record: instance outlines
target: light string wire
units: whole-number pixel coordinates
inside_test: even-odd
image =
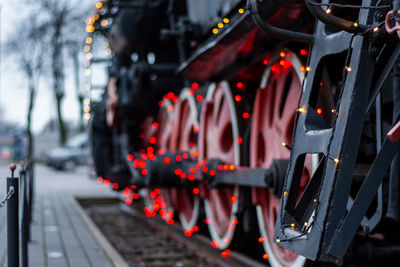
[[[300,238],[306,235],[309,229],[314,225],[321,231],[321,227],[316,223],[315,217],[316,218],[318,214],[318,208],[320,203],[319,199],[324,183],[324,179],[322,179],[319,189],[315,198],[313,198],[317,200],[315,208],[314,207],[315,212],[313,215],[311,223],[303,227],[298,236],[288,237],[287,236],[284,231],[284,230],[292,225],[288,224],[281,224],[281,233],[280,237],[285,237],[283,238],[278,238],[280,242],[286,242],[295,240]],[[349,66],[353,42],[356,35],[358,34],[353,34],[350,40],[345,61],[342,74],[342,81],[340,93],[336,106],[336,110],[335,115],[333,122],[332,133],[328,144],[327,151],[330,151],[330,148],[336,127],[336,123],[338,116],[338,112],[340,105],[344,89],[346,79],[348,72],[345,68]],[[303,94],[303,88],[300,94],[298,102],[298,108],[300,108],[302,98]],[[296,126],[299,114],[299,112],[296,112],[295,125]],[[287,185],[287,180],[285,178],[284,191],[286,191]],[[283,214],[281,211],[280,216],[281,223],[283,221]],[[325,166],[322,176],[323,178],[326,173],[326,166]],[[295,141],[296,131],[297,127],[295,128],[293,138]],[[286,195],[282,194],[281,201],[283,201],[285,196]],[[305,76],[302,83],[302,87],[304,87]],[[309,63],[310,55],[307,60],[307,66]],[[290,169],[291,162],[290,160],[289,167]]]
[[[384,9],[392,7],[390,5],[386,5],[378,6],[382,0],[378,1],[378,3],[374,6],[369,6],[355,5],[351,5],[335,3],[317,3],[312,0],[306,0],[310,5],[328,7],[349,8],[356,9]]]
[[[346,77],[348,72],[346,69],[349,65],[352,47],[355,36],[359,35],[363,35],[369,32],[374,30],[374,28],[382,26],[384,21],[376,26],[365,31],[357,34],[353,34],[349,43],[349,48],[348,48],[342,75],[342,81],[340,94],[336,106],[336,110],[332,130],[332,134],[329,141],[328,148],[329,152],[332,141],[336,126],[336,122],[338,117],[338,112],[344,89]],[[286,238],[280,239],[278,237],[277,241],[282,242],[295,240],[300,238],[305,235],[312,225],[315,225],[320,231],[321,229],[316,222],[315,219],[317,217],[319,204],[319,197],[321,193],[323,187],[324,179],[323,179],[320,186],[315,199],[317,200],[315,208],[315,212],[313,216],[312,221],[307,227],[303,227],[299,235],[292,237],[287,237],[284,231],[291,224],[281,224],[281,236],[284,236]],[[383,9],[390,8],[390,5],[386,5],[378,6],[383,0],[379,0],[375,6],[343,5],[345,4],[331,3],[324,4],[322,3],[316,3],[311,0],[306,0],[309,4],[319,6],[323,6],[345,8],[372,9]],[[306,75],[305,75],[302,82],[302,89],[300,93],[298,102],[297,107],[299,109],[301,105],[303,94]],[[295,118],[293,140],[293,144],[295,141],[296,133],[297,127],[296,127],[298,120],[299,112],[296,112]],[[284,192],[286,192],[287,186],[288,176],[288,172],[284,184]],[[283,222],[283,211],[280,214],[280,221]],[[307,59],[307,66],[309,65],[310,59],[310,54]],[[326,172],[326,165],[325,167],[322,176],[325,176]],[[285,194],[282,194],[281,201],[284,201]],[[288,169],[291,167],[292,161],[290,161]],[[311,52],[311,44],[309,49]],[[327,157],[330,158],[329,154]]]

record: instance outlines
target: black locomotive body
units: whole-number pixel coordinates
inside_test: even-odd
[[[168,223],[179,221],[186,235],[190,235],[200,227],[208,228],[213,246],[222,250],[223,256],[228,256],[230,248],[251,250],[257,241],[263,243],[265,259],[273,266],[303,266],[317,260],[338,263],[359,261],[367,254],[372,259],[395,254],[400,251],[394,244],[399,240],[400,207],[399,136],[399,54],[397,1],[381,0],[346,1],[286,0],[267,1],[247,0],[107,0],[97,3],[95,15],[88,20],[87,29],[90,35],[100,33],[107,37],[113,53],[108,84],[101,103],[93,104],[91,130],[94,164],[99,179],[115,185],[130,199],[137,196],[132,188],[144,189],[148,214],[158,213]]]

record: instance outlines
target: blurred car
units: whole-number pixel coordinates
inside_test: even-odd
[[[46,164],[57,169],[69,171],[75,170],[78,165],[82,165],[87,163],[89,156],[88,135],[86,132],[77,135],[67,141],[63,147],[60,147],[49,150],[46,157]]]
[[[8,146],[0,146],[0,159],[6,159],[6,160],[10,159],[10,154],[11,148]]]

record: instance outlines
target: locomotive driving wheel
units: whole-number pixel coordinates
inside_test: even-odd
[[[240,144],[238,143],[239,133],[238,119],[230,87],[227,82],[223,82],[216,84],[211,84],[208,89],[205,103],[202,108],[200,123],[201,124],[199,138],[200,160],[218,159],[227,164],[233,164],[237,166],[240,164]],[[224,249],[230,246],[235,235],[238,221],[237,214],[239,207],[239,186],[222,186],[217,188],[207,188],[205,185],[205,201],[204,199],[205,212],[207,217],[206,222],[215,247],[220,249]]]
[[[174,113],[173,109],[168,108],[173,106],[172,102],[168,100],[163,100],[163,106],[160,110],[157,120],[157,130],[155,134],[157,142],[156,148],[159,153],[163,154],[166,152],[170,151],[172,143],[172,135],[173,129]],[[165,219],[173,219],[174,215],[174,211],[173,198],[172,200],[170,189],[164,188],[159,189],[157,188],[147,188],[147,191],[145,201],[145,205],[152,210],[154,210],[154,203],[165,211],[163,216],[160,212],[160,215]],[[155,194],[153,193],[158,192]]]
[[[253,112],[252,128],[250,142],[250,163],[251,167],[260,167],[269,168],[274,159],[289,159],[290,155],[290,151],[282,145],[283,142],[291,146],[293,131],[293,127],[298,98],[302,87],[301,82],[304,75],[300,69],[301,64],[296,56],[292,53],[287,53],[286,58],[275,58],[265,72],[262,78],[261,85],[257,92]],[[280,198],[271,193],[269,189],[253,189],[253,199],[257,206],[257,216],[260,231],[264,248],[271,266],[304,266],[306,259],[281,247],[273,241],[276,220],[279,212]],[[306,164],[300,184],[300,188],[308,182],[310,175],[307,166],[311,166],[311,160],[306,158]]]
[[[173,135],[171,142],[171,151],[176,152],[183,152],[192,155],[192,152],[197,150],[197,134],[199,130],[198,114],[195,101],[194,96],[190,94],[188,88],[182,91],[179,97],[179,101],[175,108],[173,128],[174,128]],[[194,227],[198,219],[200,207],[200,199],[198,195],[193,193],[193,189],[196,187],[192,184],[187,188],[174,188],[170,190],[171,196],[175,210],[179,213],[179,218],[182,226],[185,231]]]

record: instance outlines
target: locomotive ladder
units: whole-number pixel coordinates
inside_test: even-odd
[[[288,170],[285,180],[284,189],[275,231],[274,241],[279,242],[282,247],[313,260],[340,262],[361,223],[366,227],[371,224],[372,229],[381,218],[382,193],[380,188],[378,195],[379,203],[376,216],[367,220],[365,215],[378,190],[393,157],[400,146],[400,142],[385,138],[382,143],[378,142],[378,153],[354,200],[349,196],[365,117],[377,97],[400,52],[400,47],[397,41],[390,39],[384,43],[374,43],[378,32],[370,31],[365,34],[354,34],[341,31],[332,33],[332,29],[318,20],[316,27],[310,62],[311,68],[305,81],[303,98],[299,109]],[[310,103],[317,83],[319,84],[317,69],[324,57],[347,52],[346,67],[351,66],[345,74],[333,124],[329,125],[319,116]],[[310,181],[301,196],[299,196],[300,184],[306,154],[318,155],[319,162]],[[377,9],[360,9],[358,23],[366,25],[376,25]],[[363,6],[371,6],[377,3],[373,0],[363,0]],[[325,4],[333,1],[323,0]],[[400,121],[398,115],[396,121]],[[376,112],[380,112],[377,107]]]

